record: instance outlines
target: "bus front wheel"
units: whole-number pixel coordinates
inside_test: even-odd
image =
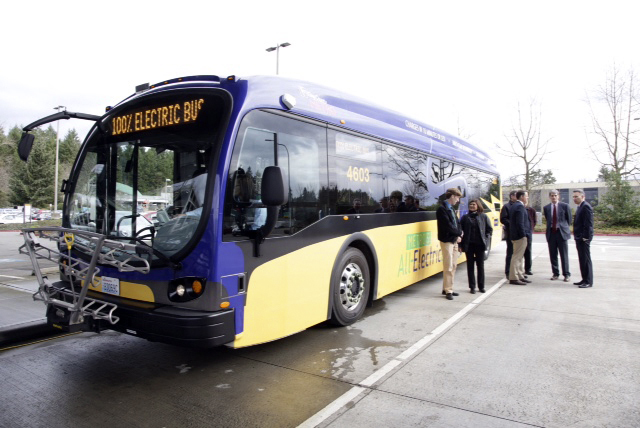
[[[368,264],[366,259],[362,252],[355,248],[349,248],[343,253],[335,271],[333,272],[331,288],[332,296],[332,315],[330,321],[333,325],[346,326],[352,324],[361,317],[365,309],[370,289],[370,277]]]

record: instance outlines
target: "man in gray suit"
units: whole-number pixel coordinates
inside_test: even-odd
[[[571,237],[570,226],[572,219],[571,211],[569,205],[566,203],[559,201],[559,191],[554,189],[549,192],[549,198],[551,203],[545,206],[543,210],[546,221],[546,234],[552,270],[552,275],[551,280],[555,280],[559,279],[558,252],[560,257],[564,282],[570,282],[570,277],[568,251],[568,241]]]

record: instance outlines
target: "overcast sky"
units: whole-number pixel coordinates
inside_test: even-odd
[[[0,69],[0,123],[6,131],[15,125],[24,125],[54,112],[53,106],[64,105],[70,110],[98,115],[133,92],[135,85],[188,75],[205,74],[248,76],[275,73],[277,55],[264,49],[286,41],[292,45],[280,50],[280,75],[327,85],[387,106],[445,131],[461,135],[493,154],[504,177],[523,171],[522,163],[496,154],[496,144],[504,145],[516,117],[516,104],[527,105],[532,97],[541,102],[543,139],[551,139],[550,153],[540,167],[552,170],[560,182],[596,179],[598,166],[588,148],[594,140],[589,134],[590,121],[585,101],[586,93],[605,83],[606,72],[613,66],[640,71],[640,1],[448,1],[278,1],[274,0],[216,1],[26,1],[3,3],[0,30],[3,57]],[[91,123],[73,120],[60,122],[61,136],[74,127],[83,139]]]

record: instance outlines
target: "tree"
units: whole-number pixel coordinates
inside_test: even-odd
[[[77,133],[74,128],[67,132],[67,134],[59,143],[59,163],[63,165],[72,165],[79,150],[80,146],[80,140]]]
[[[33,207],[45,207],[53,203],[53,188],[55,161],[55,146],[56,132],[50,125],[45,131],[38,129],[32,131],[35,137],[32,150],[26,163],[15,157],[13,161],[11,176],[9,183],[11,193],[9,199],[13,205],[23,205],[30,202]],[[12,133],[21,132],[16,128],[12,129]],[[12,137],[10,133],[10,139],[19,138],[16,134]]]
[[[553,174],[552,170],[546,170],[546,172],[540,169],[535,169],[530,172],[530,181],[529,183],[530,187],[526,187],[524,174],[518,174],[511,176],[505,180],[505,186],[516,188],[521,188],[525,189],[530,188],[535,188],[535,187],[547,184],[553,184],[557,181]]]
[[[16,148],[9,140],[4,131],[4,129],[0,124],[0,207],[4,207],[10,204],[7,191],[10,175],[11,166],[13,157],[11,152]]]
[[[598,204],[594,209],[597,215],[598,220],[610,226],[621,226],[640,227],[640,209],[634,200],[634,192],[628,181],[624,180],[621,174],[613,170],[603,166],[600,171],[600,175],[603,177],[607,184],[608,189],[606,193],[600,197]]]
[[[614,65],[607,74],[604,84],[596,88],[592,97],[587,96],[587,102],[590,108],[591,120],[596,142],[590,145],[591,150],[597,160],[602,166],[621,178],[640,172],[640,146],[637,138],[638,126],[632,122],[640,113],[637,80],[633,68],[624,74]]]
[[[541,106],[533,99],[531,99],[527,111],[523,111],[518,101],[517,110],[517,124],[512,126],[511,133],[505,137],[509,146],[508,148],[503,148],[499,146],[498,149],[507,156],[523,160],[524,165],[524,170],[522,184],[525,189],[530,189],[533,184],[533,176],[534,172],[543,159],[546,154],[549,140],[543,140],[541,128]]]

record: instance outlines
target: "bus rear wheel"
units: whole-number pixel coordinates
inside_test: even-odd
[[[355,248],[349,248],[342,255],[336,269],[332,275],[332,315],[330,321],[333,325],[344,326],[351,325],[361,317],[365,309],[369,294],[371,285],[368,263],[362,252]]]

